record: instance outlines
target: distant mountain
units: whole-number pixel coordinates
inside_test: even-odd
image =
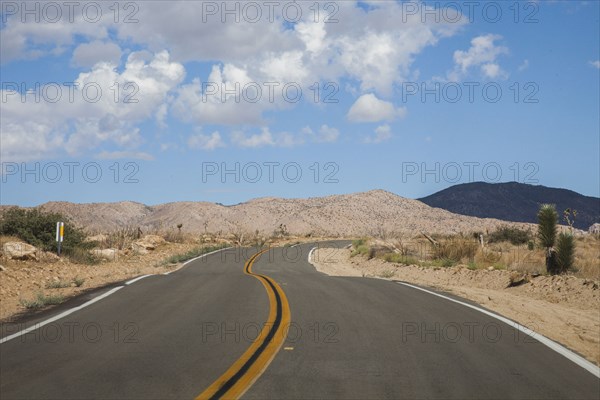
[[[302,199],[260,198],[229,207],[207,202],[179,202],[150,206],[133,202],[77,204],[66,202],[50,202],[37,207],[43,210],[63,213],[89,232],[108,232],[125,228],[141,228],[146,232],[154,230],[175,230],[178,224],[183,224],[183,231],[201,233],[205,231],[229,233],[234,232],[254,234],[257,229],[261,234],[270,234],[284,225],[289,233],[299,235],[312,234],[316,236],[357,236],[395,233],[416,236],[422,231],[429,233],[451,233],[490,230],[505,222],[492,219],[483,219],[454,214],[444,210],[432,208],[417,200],[409,199],[381,190],[374,190],[369,192]],[[0,206],[0,213],[8,206]]]
[[[456,185],[423,198],[418,199],[430,206],[444,209],[459,214],[484,218],[494,218],[508,221],[537,223],[536,217],[540,204],[546,203],[555,204],[560,218],[560,223],[564,224],[562,216],[563,211],[568,208],[577,210],[578,214],[575,220],[574,227],[586,230],[593,224],[600,221],[600,198],[585,196],[570,190],[553,188],[537,185],[522,184],[515,182],[494,184],[481,182]]]

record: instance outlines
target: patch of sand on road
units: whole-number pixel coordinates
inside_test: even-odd
[[[600,293],[598,282],[570,276],[547,276],[529,277],[529,282],[516,287],[508,287],[511,272],[504,270],[470,270],[463,266],[444,268],[431,268],[391,263],[375,258],[370,260],[360,255],[350,257],[351,249],[335,249],[321,248],[315,250],[311,258],[314,266],[319,271],[332,276],[353,276],[372,277],[396,280],[442,290],[473,301],[572,349],[598,365],[600,364]]]

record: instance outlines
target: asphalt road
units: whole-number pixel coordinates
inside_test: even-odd
[[[243,395],[247,399],[301,399],[309,398],[376,399],[430,398],[441,399],[531,399],[600,398],[600,379],[533,339],[480,312],[415,289],[380,279],[329,277],[316,271],[306,260],[311,244],[288,248],[274,249],[253,259],[254,249],[231,249],[202,258],[169,275],[150,276],[122,288],[107,297],[40,328],[0,344],[0,399],[161,399]],[[63,310],[47,312],[29,324],[49,318]],[[3,337],[16,330],[16,326],[3,326]]]

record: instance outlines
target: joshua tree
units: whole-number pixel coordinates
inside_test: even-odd
[[[555,274],[559,271],[557,269],[556,254],[554,247],[557,230],[557,220],[558,216],[554,205],[544,204],[540,208],[538,214],[538,237],[542,247],[546,248],[546,268],[548,273]]]
[[[575,242],[572,233],[566,232],[561,232],[558,236],[556,254],[557,252],[556,262],[560,273],[566,272],[573,267],[574,259]]]

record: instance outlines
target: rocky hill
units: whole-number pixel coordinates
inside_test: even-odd
[[[417,200],[409,199],[381,190],[375,190],[370,192],[303,199],[261,198],[233,206],[227,206],[204,202],[180,202],[149,206],[132,202],[77,204],[65,202],[51,202],[38,206],[44,210],[64,213],[89,232],[108,232],[123,228],[135,228],[140,227],[144,230],[163,230],[176,229],[176,224],[183,224],[183,231],[190,232],[254,233],[258,230],[261,234],[270,235],[283,225],[288,233],[297,235],[342,236],[377,235],[392,233],[417,234],[422,231],[430,233],[453,233],[492,230],[503,222],[498,220],[477,218],[454,214],[445,210],[431,207]]]

